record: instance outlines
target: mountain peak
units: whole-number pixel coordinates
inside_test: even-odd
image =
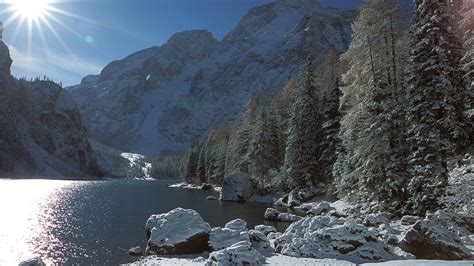
[[[217,40],[213,37],[212,33],[207,30],[203,29],[205,30],[188,30],[180,32],[173,34],[167,42],[167,44],[181,43],[186,42],[201,41],[201,40],[205,41],[214,42]]]
[[[287,7],[294,8],[299,8],[303,7],[308,8],[313,8],[321,6],[319,0],[276,0],[275,4],[277,8],[289,8]]]
[[[0,78],[10,77],[10,69],[12,64],[12,60],[10,56],[9,50],[7,46],[4,42],[0,40]]]

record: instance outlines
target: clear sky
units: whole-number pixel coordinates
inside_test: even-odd
[[[173,34],[180,31],[192,29],[206,29],[213,33],[216,38],[220,39],[234,27],[250,8],[267,3],[273,2],[273,0],[48,0],[0,0],[0,19],[6,24],[2,39],[9,45],[14,62],[12,71],[14,76],[30,78],[45,75],[65,85],[77,84],[86,74],[98,74],[107,63],[124,57],[136,51],[156,45],[161,45]],[[342,8],[356,8],[361,0],[324,0],[320,2]],[[41,7],[34,7],[41,1],[48,1],[47,5],[49,10],[41,14],[45,19],[39,19],[38,25],[27,17],[37,16]],[[20,14],[14,21],[8,21],[13,14]],[[31,31],[28,30],[28,20],[32,23]],[[24,4],[15,6],[14,1],[19,1]],[[21,25],[19,21],[25,17],[25,22]]]

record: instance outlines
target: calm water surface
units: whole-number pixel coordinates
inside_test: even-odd
[[[222,226],[231,219],[242,218],[246,220],[249,228],[263,223],[263,214],[268,205],[258,204],[208,201],[204,198],[217,193],[166,187],[170,181],[120,180],[102,181],[18,180],[0,180],[0,265],[13,265],[23,260],[40,256],[46,264],[62,264],[79,263],[84,264],[99,263],[113,264],[131,262],[137,259],[126,254],[129,248],[138,245],[144,248],[146,244],[146,236],[144,226],[147,219],[151,214],[167,212],[177,207],[196,209],[211,226]]]

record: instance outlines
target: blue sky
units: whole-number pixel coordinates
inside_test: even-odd
[[[40,23],[43,33],[43,38],[35,26],[31,32],[31,47],[29,48],[28,28],[25,22],[15,35],[18,19],[5,26],[3,40],[9,45],[14,62],[12,71],[14,76],[30,78],[45,75],[65,85],[77,84],[86,74],[98,74],[105,65],[114,60],[120,59],[136,51],[156,45],[161,45],[173,34],[180,31],[192,29],[207,29],[213,33],[216,38],[220,39],[236,26],[241,17],[251,8],[263,4],[273,2],[272,0],[58,0],[52,1],[49,5],[64,12],[50,12],[56,19],[52,18],[48,19],[50,26],[57,34],[53,34],[46,23]],[[361,0],[324,0],[320,2],[342,8],[355,8]],[[0,20],[5,22],[11,16],[11,12],[1,12],[9,6],[6,0],[0,0]]]

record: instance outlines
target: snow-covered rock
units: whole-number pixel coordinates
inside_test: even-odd
[[[323,213],[327,213],[331,210],[335,210],[335,208],[331,206],[331,204],[327,202],[323,201],[321,202],[305,203],[298,207],[298,209],[300,209],[306,211],[306,214],[309,215],[317,216],[323,214]]]
[[[363,223],[367,226],[377,226],[382,224],[386,224],[390,222],[390,219],[392,215],[388,213],[378,213],[376,214],[370,214],[366,216],[365,217]]]
[[[386,244],[378,240],[376,235],[370,231],[364,226],[351,219],[337,219],[325,216],[317,216],[315,217],[305,218],[290,225],[283,235],[274,240],[273,245],[276,251],[288,256],[303,257],[328,258],[336,258],[346,260],[357,263],[368,261],[372,261],[394,259],[403,259],[408,255],[394,246]]]
[[[280,212],[275,209],[271,208],[267,208],[267,209],[264,215],[265,220],[271,221],[286,222],[294,222],[299,220],[303,218],[299,216],[293,214],[285,213]]]
[[[241,265],[261,265],[265,262],[265,258],[256,250],[252,246],[249,241],[244,241],[233,244],[229,247],[219,251],[215,251],[210,254],[209,258],[206,262],[206,266],[212,266]]]
[[[246,230],[247,222],[242,219],[235,219],[231,221],[230,220],[227,224],[226,222],[225,228],[234,230],[239,231],[244,231]]]
[[[207,195],[206,200],[218,200],[218,198],[214,196],[208,196]]]
[[[472,233],[470,227],[463,218],[454,213],[441,210],[433,214],[428,216],[424,219],[417,222],[406,232],[399,243],[399,247],[405,251],[413,254],[419,259],[434,259],[457,260],[472,258],[472,252],[464,246],[461,240],[461,236],[466,236]]]
[[[206,136],[214,128],[223,122],[234,121],[244,110],[249,97],[259,91],[268,90],[273,94],[287,82],[288,77],[296,75],[301,69],[308,54],[314,52],[314,58],[320,63],[325,52],[333,45],[341,53],[347,48],[351,39],[351,23],[356,13],[352,11],[343,11],[318,5],[318,1],[286,1],[290,4],[269,3],[252,9],[245,15],[234,29],[218,42],[211,33],[204,30],[194,30],[175,34],[162,46],[145,49],[108,65],[96,76],[88,76],[80,84],[69,89],[79,104],[92,137],[118,149],[141,154],[159,153],[164,150],[183,150],[193,138]]]
[[[216,227],[211,230],[209,238],[209,247],[213,250],[220,250],[231,246],[236,243],[244,241],[250,241],[249,234],[247,231],[237,230],[226,228]]]
[[[143,252],[140,246],[137,246],[133,247],[128,250],[128,254],[132,255],[133,256],[140,256],[144,253]]]
[[[276,228],[274,226],[262,225],[256,225],[254,228],[254,229],[259,231],[263,233],[266,237],[268,234],[273,232],[273,233],[277,232]]]
[[[247,174],[239,173],[234,173],[224,178],[220,195],[220,200],[225,201],[233,201],[244,202],[248,200],[253,194],[253,178]]]
[[[203,252],[209,249],[208,242],[211,229],[210,225],[204,221],[200,215],[194,210],[180,208],[176,208],[168,213],[153,215],[147,220],[146,227],[148,238],[146,253],[149,255],[154,254],[166,255],[185,254],[190,254]]]
[[[402,225],[412,225],[416,223],[417,221],[421,219],[419,216],[406,215],[402,217],[401,222]]]
[[[254,230],[249,230],[249,235],[252,246],[254,248],[257,250],[262,251],[270,250],[272,248],[268,239],[261,231],[252,229]]]

